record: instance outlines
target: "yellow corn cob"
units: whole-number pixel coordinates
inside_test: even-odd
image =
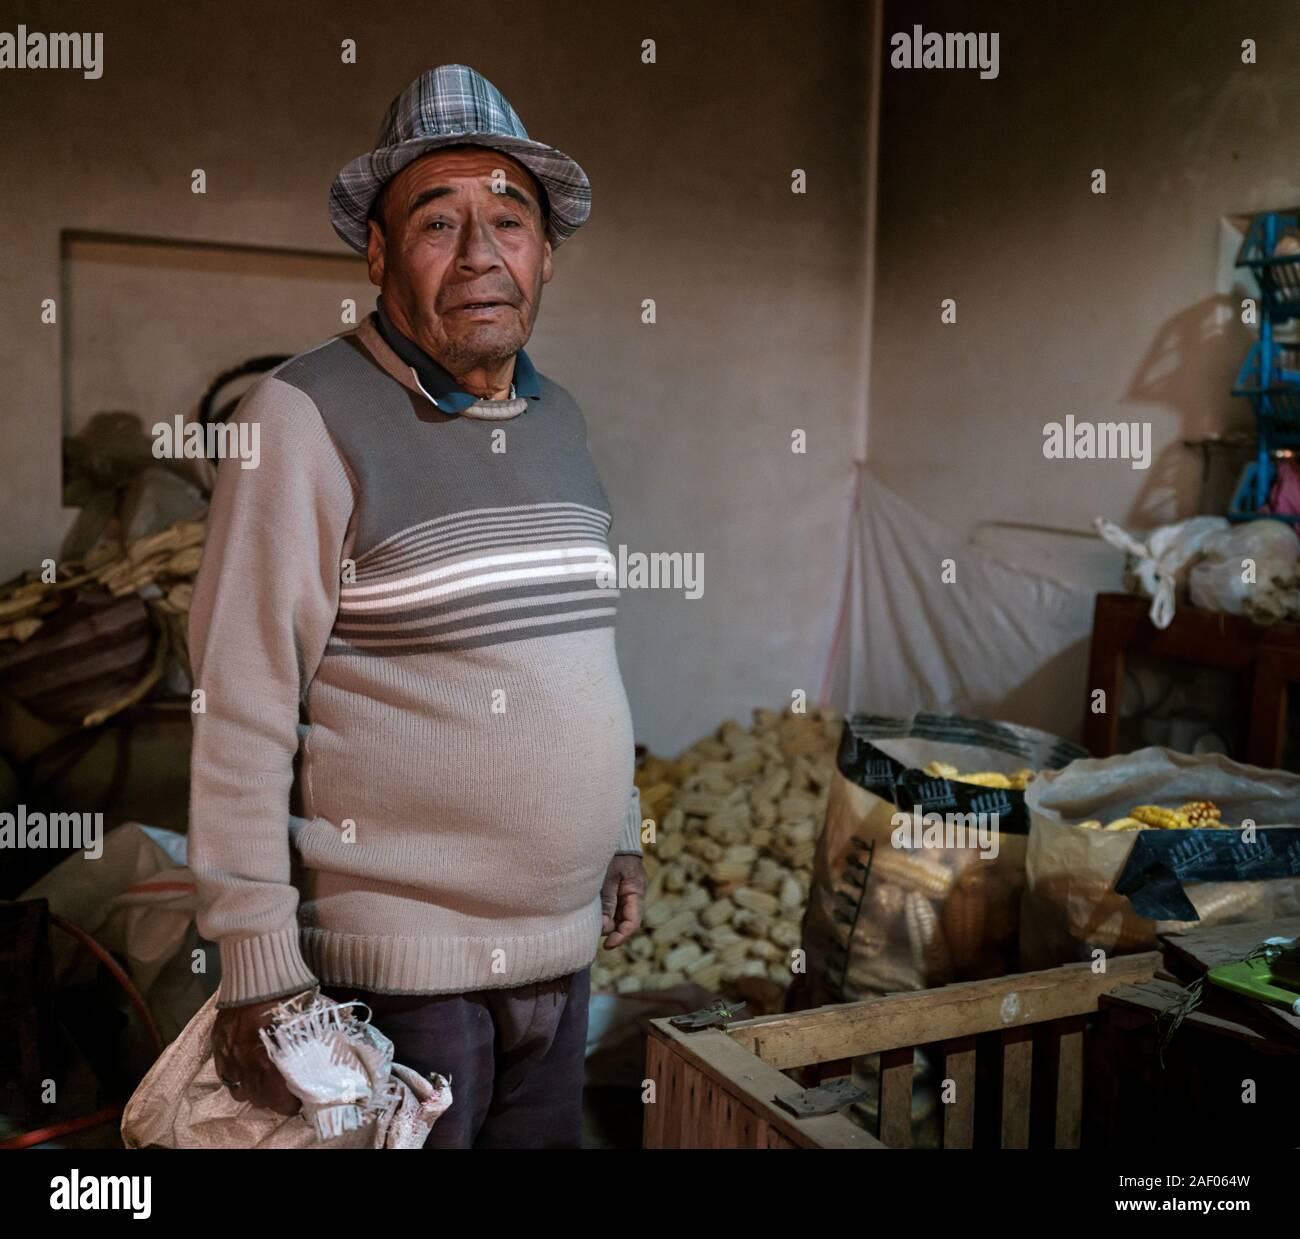
[[[1155,805],[1139,805],[1130,810],[1130,816],[1143,824],[1154,828],[1171,829],[1189,829],[1192,822],[1184,815],[1178,811]]]
[[[994,771],[963,773],[954,765],[936,760],[929,763],[924,767],[924,772],[932,777],[992,788],[1005,789],[1024,790],[1029,780],[1033,778],[1036,772],[1028,768],[1023,768],[1009,775]]]
[[[908,893],[904,912],[913,964],[922,974],[928,985],[945,984],[952,977],[952,959],[940,924],[934,908],[929,899],[917,890]]]
[[[1104,826],[1104,830],[1111,831],[1140,830],[1146,828],[1143,822],[1134,817],[1129,816],[1117,819]]]
[[[936,898],[944,898],[951,887],[953,879],[952,871],[938,862],[883,844],[878,844],[871,864],[871,874],[896,883],[911,890],[917,890]]]
[[[871,882],[871,889],[868,896],[868,903],[872,916],[876,922],[887,925],[896,920],[902,913],[907,892],[901,887],[886,881]]]
[[[1187,803],[1179,807],[1178,812],[1187,818],[1193,827],[1214,827],[1220,825],[1221,810],[1210,800],[1201,800]]]
[[[1161,931],[1174,932],[1190,930],[1206,925],[1232,920],[1257,904],[1261,898],[1257,883],[1225,883],[1208,885],[1193,890],[1194,897],[1192,901],[1199,915],[1199,920],[1186,922],[1181,921],[1162,923]]]
[[[1094,819],[1086,821],[1077,824],[1080,828],[1091,829],[1102,829],[1101,821]]]
[[[1199,924],[1224,920],[1260,903],[1262,898],[1258,883],[1226,883],[1207,897],[1193,901],[1199,913]]]
[[[877,958],[885,951],[888,940],[887,930],[883,926],[871,921],[858,923],[850,942],[850,950],[855,959],[870,960]]]
[[[935,760],[930,762],[923,768],[925,773],[933,777],[951,779],[958,777],[959,773],[957,767],[948,763]]]
[[[956,780],[968,784],[1001,789],[1010,789],[1012,785],[1010,778],[1006,775],[999,772],[989,771],[955,775]]]

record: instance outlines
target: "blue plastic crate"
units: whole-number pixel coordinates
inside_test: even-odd
[[[1300,516],[1277,515],[1260,511],[1270,492],[1276,468],[1271,459],[1266,455],[1261,459],[1248,463],[1226,514],[1228,521],[1241,522],[1262,519],[1275,519],[1291,525],[1300,532]]]
[[[1280,343],[1272,339],[1269,332],[1269,337],[1252,345],[1238,374],[1232,394],[1249,399],[1260,425],[1261,433],[1269,439],[1269,446],[1300,446],[1300,344]]]
[[[1278,243],[1292,237],[1300,248],[1300,217],[1293,213],[1266,212],[1253,218],[1235,265],[1248,267],[1252,271],[1259,286],[1265,311],[1277,319],[1300,317],[1300,252],[1277,254]]]

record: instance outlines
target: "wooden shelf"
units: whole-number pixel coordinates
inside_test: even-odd
[[[1120,720],[1119,708],[1126,660],[1135,654],[1230,670],[1242,674],[1248,721],[1244,759],[1248,764],[1277,769],[1283,757],[1288,684],[1300,680],[1300,625],[1288,623],[1265,627],[1239,616],[1181,605],[1168,629],[1157,630],[1148,618],[1149,600],[1129,594],[1098,594],[1095,608],[1083,733],[1084,745],[1097,757],[1111,756],[1116,750]],[[1105,691],[1106,712],[1092,713],[1092,693],[1099,689]]]

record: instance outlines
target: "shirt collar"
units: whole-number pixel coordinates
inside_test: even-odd
[[[395,326],[385,310],[381,294],[376,301],[376,326],[386,343],[414,372],[420,386],[437,407],[444,412],[459,414],[480,401],[480,397],[466,391],[458,385],[454,377],[423,349]],[[522,348],[516,353],[511,398],[526,397],[535,400],[540,399],[541,393],[537,371]]]

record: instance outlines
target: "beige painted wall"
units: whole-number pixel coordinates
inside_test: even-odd
[[[390,97],[422,68],[447,60],[471,62],[504,88],[534,132],[578,156],[594,178],[593,220],[562,252],[531,350],[545,371],[579,395],[616,514],[614,537],[635,549],[704,552],[705,597],[626,593],[620,623],[620,652],[641,740],[668,751],[732,716],[817,684],[826,609],[835,592],[862,331],[865,120],[869,87],[867,6],[840,2],[684,5],[471,3],[378,8],[298,2],[273,7],[203,3],[105,17],[106,75],[96,83],[59,73],[0,74],[0,150],[23,175],[0,177],[0,295],[9,329],[0,340],[6,458],[0,465],[0,573],[8,575],[56,548],[71,515],[59,508],[60,353],[58,332],[37,322],[39,299],[60,293],[59,234],[81,230],[346,254],[328,226],[323,199],[335,170],[367,144]],[[1113,583],[1118,562],[1081,538],[998,531],[1006,521],[1085,531],[1097,513],[1137,524],[1191,513],[1198,468],[1180,439],[1249,420],[1227,393],[1248,336],[1229,316],[1222,216],[1300,202],[1300,34],[1283,6],[1247,9],[1165,0],[1034,6],[888,0],[884,29],[999,30],[1001,73],[993,82],[962,72],[884,70],[879,242],[870,433],[871,467],[909,501],[984,544],[1094,587]],[[1094,420],[1150,420],[1157,463],[1144,473],[1123,462],[1046,462],[1041,451],[1043,423],[1071,414]],[[243,318],[212,312],[203,327],[243,357],[249,324],[265,322],[266,300],[254,298]],[[320,304],[287,316],[269,351],[315,344]],[[79,29],[85,6],[38,3],[21,19],[49,30]],[[192,365],[165,376],[169,391],[207,383]],[[359,64],[338,63],[342,38],[359,39]],[[1241,66],[1239,43],[1256,38],[1260,64]],[[789,453],[794,428],[810,431],[808,456]],[[208,171],[206,198],[188,191],[193,167]],[[808,170],[808,194],[788,192],[793,167]],[[658,65],[640,64],[641,39],[657,39]],[[958,324],[940,324],[939,302],[957,299]],[[640,302],[657,299],[658,325],[640,324]],[[1108,194],[1088,191],[1096,167],[1107,170]]]
[[[60,234],[70,230],[344,253],[325,216],[325,192],[339,166],[366,148],[391,97],[422,69],[444,62],[469,62],[504,89],[533,133],[574,154],[593,177],[594,209],[590,224],[562,250],[530,351],[543,370],[572,390],[587,410],[593,450],[615,507],[614,539],[635,549],[703,552],[704,597],[625,593],[618,645],[640,740],[670,751],[732,716],[814,686],[824,599],[833,591],[861,333],[864,121],[868,75],[865,7],[824,0],[797,6],[749,0],[657,6],[586,3],[456,3],[359,6],[344,3],[218,4],[203,0],[182,6],[37,3],[7,12],[0,29],[81,30],[92,10],[105,36],[103,78],[33,71],[0,74],[0,249],[0,297],[8,327],[0,341],[5,459],[0,465],[0,575],[7,576],[55,551],[72,514],[59,508],[60,335],[38,321],[40,299],[60,295]],[[195,315],[242,360],[248,327],[267,313],[251,282],[247,319],[180,301],[155,312]],[[292,319],[266,351],[312,346],[316,305]],[[194,349],[159,381],[169,391],[201,391],[211,374],[196,374]],[[79,331],[80,341],[166,337],[135,321]],[[133,319],[140,296],[127,288],[113,313]],[[340,41],[358,40],[358,64],[340,64]],[[808,455],[791,455],[790,432],[809,431]],[[193,168],[207,170],[207,196],[189,192]],[[789,192],[794,167],[808,171],[808,194]],[[657,325],[640,324],[642,299],[657,300]],[[639,44],[656,39],[658,64],[642,65]]]
[[[1195,512],[1200,468],[1182,439],[1253,422],[1245,405],[1228,394],[1251,337],[1232,313],[1222,216],[1300,203],[1300,32],[1291,6],[1107,0],[1046,6],[888,0],[885,30],[1000,31],[1000,76],[989,81],[967,72],[885,69],[883,79],[880,221],[870,448],[873,464],[904,495],[960,530],[1005,520],[1087,530],[1094,515],[1147,526]],[[1047,461],[1042,453],[1044,423],[1070,414],[1092,421],[1143,420],[1152,423],[1153,465],[1141,472],[1122,461]],[[1069,578],[1100,585],[1115,575],[1118,560],[1075,538],[1037,547],[1018,535],[1006,545]],[[1258,41],[1258,65],[1241,65],[1241,39]],[[940,301],[957,299],[957,324],[940,323]],[[1107,193],[1093,195],[1089,177],[1097,167],[1106,171]]]
[[[65,377],[65,424],[73,434],[101,409],[128,409],[137,412],[146,433],[159,421],[170,425],[177,414],[190,415],[210,381],[250,358],[291,354],[342,329],[342,305],[350,302],[363,315],[373,302],[363,259],[352,253],[289,254],[263,249],[235,249],[176,244],[73,239],[64,247],[63,345]],[[220,405],[248,386],[250,380],[223,388],[217,398]]]

